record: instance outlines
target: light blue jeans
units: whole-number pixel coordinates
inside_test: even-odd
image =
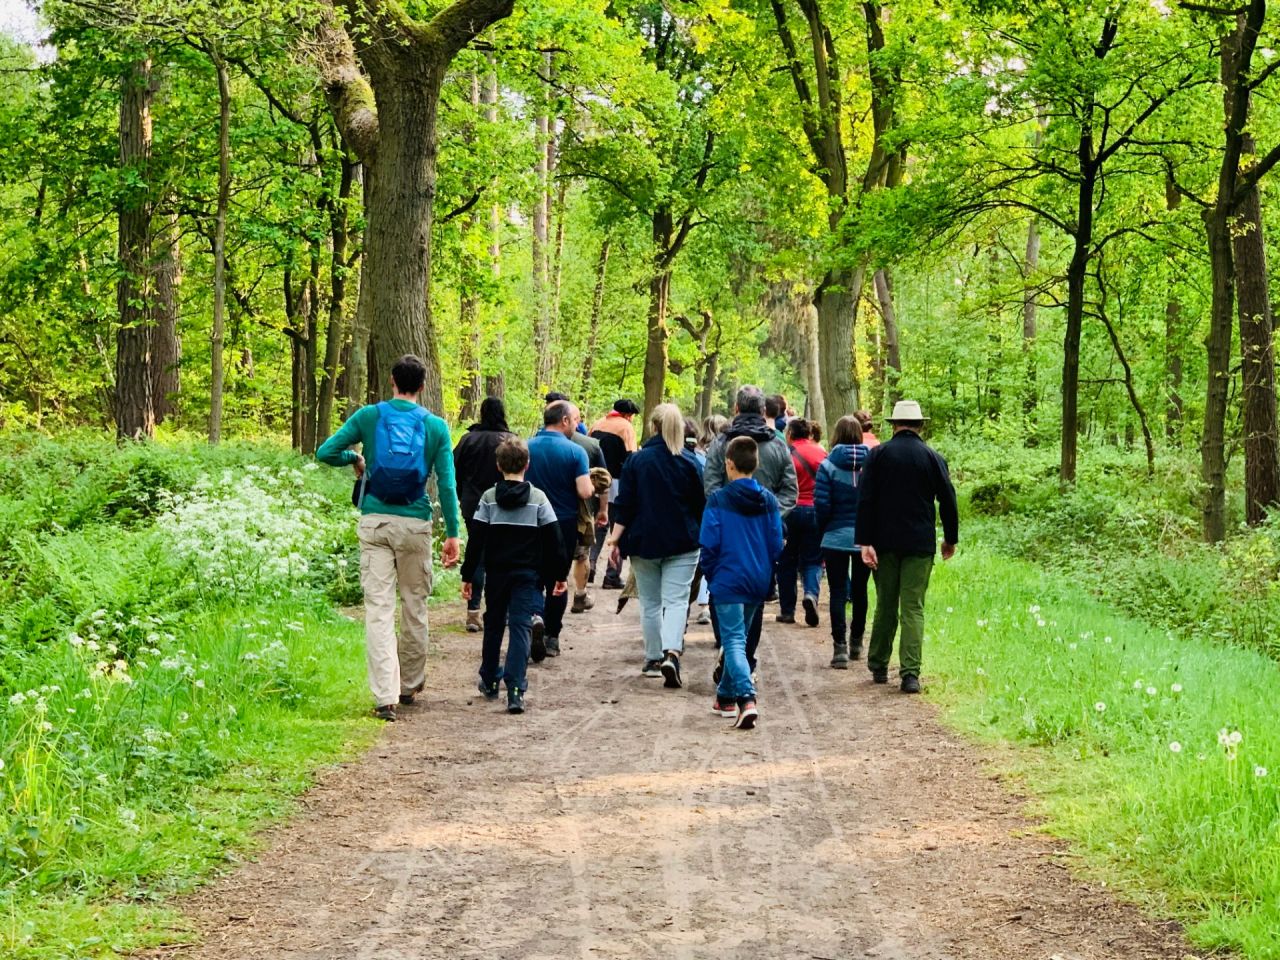
[[[757,699],[746,654],[748,628],[758,609],[759,604],[714,604],[717,619],[719,623],[721,645],[723,649],[724,667],[717,691],[717,696],[721,703],[735,702],[739,704]]]
[[[683,652],[684,636],[689,604],[690,590],[700,551],[695,551],[659,559],[630,558],[631,567],[635,575],[646,655],[647,660],[661,660],[665,651]]]

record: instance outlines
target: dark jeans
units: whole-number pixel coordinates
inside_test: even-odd
[[[762,634],[764,608],[762,603],[753,605],[754,613],[747,630],[746,655],[751,671],[754,672],[757,666],[757,653]],[[721,646],[721,634],[715,598],[712,594],[710,602],[710,612],[716,648]]]
[[[568,606],[569,592],[556,596],[549,585],[546,589],[542,607],[542,613],[545,625],[545,636],[549,638],[559,638],[562,629],[564,617]],[[570,574],[573,562],[573,556],[578,537],[576,518],[559,520],[561,540],[561,561],[557,567],[563,571],[559,579],[567,580]]]
[[[815,508],[808,506],[796,506],[785,520],[786,538],[783,551],[777,563],[777,576],[780,613],[785,616],[794,616],[797,604],[796,580],[799,573],[803,579],[805,595],[818,596],[822,563],[821,536],[817,524]]]
[[[845,642],[845,616],[846,596],[852,601],[852,609],[848,627],[848,641],[853,645],[861,645],[866,626],[868,611],[867,585],[872,571],[862,563],[860,552],[823,549],[829,588],[829,610],[832,638],[835,643]]]
[[[603,550],[604,543],[612,529],[614,508],[612,502],[606,506],[610,523],[605,527],[596,527],[594,542],[590,550],[589,559],[590,570],[594,572],[597,568],[598,560]],[[606,565],[605,580],[620,580],[620,568],[613,565],[611,553],[606,556]]]
[[[467,611],[477,611],[481,609],[483,593],[485,586],[485,569],[482,561],[477,567],[472,582],[473,588],[472,597],[467,603]],[[467,518],[466,524],[468,540],[470,542],[475,521]]]
[[[539,607],[541,591],[536,573],[526,568],[507,571],[501,570],[491,572],[486,585],[482,662],[479,673],[482,680],[489,684],[501,678],[509,691],[514,689],[527,690],[526,670],[530,647],[532,617]],[[505,664],[499,669],[503,634],[510,630]]]

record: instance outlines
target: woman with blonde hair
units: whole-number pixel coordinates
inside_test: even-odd
[[[624,464],[609,547],[630,558],[638,594],[645,647],[644,676],[664,676],[666,688],[682,687],[680,664],[691,583],[699,557],[699,537],[705,500],[701,468],[692,452],[686,448],[684,416],[676,405],[667,403],[654,409],[651,419],[651,435]]]

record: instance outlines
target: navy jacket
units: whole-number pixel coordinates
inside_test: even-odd
[[[820,465],[816,476],[814,496],[817,524],[822,537],[821,545],[825,549],[853,551],[855,546],[854,530],[860,491],[860,472],[870,450],[865,445],[842,444],[833,447],[828,456]]]
[[[713,493],[707,504],[701,528],[701,564],[714,602],[722,604],[740,603],[761,604],[768,595],[776,562],[783,549],[783,531],[781,513],[777,499],[753,479],[741,479],[733,482]]]
[[[618,496],[612,505],[613,521],[626,527],[619,546],[625,555],[646,559],[660,559],[694,551],[699,548],[699,532],[706,502],[701,469],[694,455],[686,449],[673,456],[660,436],[653,436],[644,442],[640,450],[626,459],[622,471]]]
[[[864,468],[856,525],[856,543],[886,552],[917,556],[932,556],[936,548],[936,501],[941,514],[945,542],[958,543],[958,512],[956,496],[945,460],[912,431],[903,430],[871,451]]]

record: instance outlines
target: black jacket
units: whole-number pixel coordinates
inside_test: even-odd
[[[694,551],[699,548],[699,533],[706,501],[698,460],[686,449],[673,456],[660,435],[647,439],[638,452],[627,458],[622,473],[618,497],[613,506],[613,520],[626,526],[620,544],[623,554],[646,559],[660,559]]]
[[[471,525],[461,574],[463,582],[473,582],[477,568],[483,564],[489,574],[522,570],[535,572],[543,586],[553,586],[564,574],[560,527],[546,494],[526,482],[500,479],[498,483],[483,494]]]
[[[458,498],[463,520],[469,526],[474,517],[480,500],[485,491],[494,486],[503,477],[496,465],[496,449],[500,443],[512,436],[509,431],[490,429],[479,423],[472,425],[459,441],[453,452],[455,473]]]
[[[958,511],[956,497],[945,460],[912,431],[904,430],[872,450],[863,469],[855,535],[856,544],[874,546],[877,551],[918,556],[932,556],[936,548],[936,499],[941,515],[945,543],[958,543]]]

